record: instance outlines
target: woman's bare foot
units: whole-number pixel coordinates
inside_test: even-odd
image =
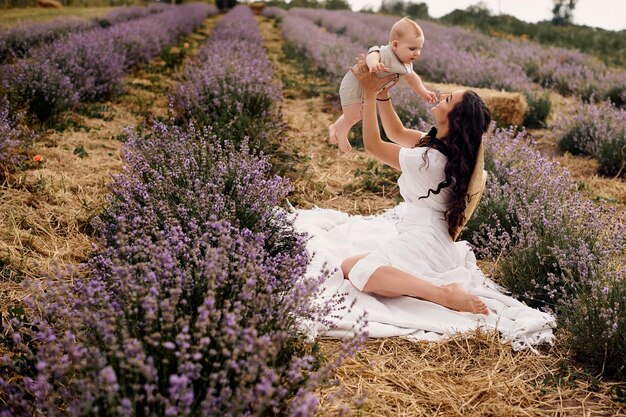
[[[453,310],[464,312],[469,312],[477,314],[483,314],[487,315],[489,312],[487,307],[480,298],[467,292],[459,285],[454,283],[442,286],[444,293],[444,297],[441,304]]]
[[[338,140],[336,134],[336,130],[333,123],[328,127],[328,135],[329,133],[328,139],[331,144],[337,144],[338,142]]]

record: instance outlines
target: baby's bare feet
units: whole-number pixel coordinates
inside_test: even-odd
[[[351,150],[351,146],[347,138],[347,136],[341,137],[337,137],[336,135],[338,143],[338,146],[341,151],[345,153],[349,152]]]
[[[338,140],[336,134],[336,130],[333,123],[328,127],[328,132],[329,134],[328,139],[331,144],[337,144],[338,142]]]
[[[449,284],[443,286],[445,298],[442,304],[451,309],[463,312],[469,312],[477,314],[483,314],[487,315],[489,312],[487,307],[480,298],[467,292],[459,284]]]

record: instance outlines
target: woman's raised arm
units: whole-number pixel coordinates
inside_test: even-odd
[[[377,104],[384,130],[388,138],[392,141],[403,147],[407,147],[411,148],[416,146],[425,133],[418,130],[405,128],[394,109],[388,89],[384,89],[377,97]]]
[[[381,162],[399,170],[400,168],[399,158],[400,146],[394,143],[385,142],[381,138],[378,123],[376,104],[376,96],[380,88],[386,83],[392,80],[393,75],[382,79],[379,79],[370,73],[362,57],[351,70],[359,80],[363,89],[364,94],[363,115],[363,142],[365,150]]]

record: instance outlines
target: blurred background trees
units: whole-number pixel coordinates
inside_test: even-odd
[[[553,15],[552,22],[556,25],[566,25],[572,23],[573,11],[576,5],[577,0],[554,0],[554,6],[552,10]]]

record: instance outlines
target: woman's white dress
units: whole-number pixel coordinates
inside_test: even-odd
[[[480,327],[497,328],[505,340],[511,341],[516,350],[552,340],[555,321],[550,315],[531,308],[505,294],[502,289],[486,278],[476,265],[476,259],[467,241],[454,242],[450,236],[444,214],[452,191],[445,187],[439,194],[420,199],[445,179],[443,169],[448,158],[433,147],[401,148],[399,159],[402,172],[398,180],[400,192],[405,202],[378,216],[351,216],[340,211],[326,209],[296,210],[295,229],[312,235],[306,246],[312,259],[307,272],[308,277],[318,277],[323,269],[332,271],[317,297],[320,303],[344,294],[344,302],[323,322],[303,322],[303,328],[312,336],[321,335],[340,337],[352,334],[365,315],[367,324],[365,329],[371,337],[404,336],[420,339],[436,340],[448,334]],[[470,292],[479,296],[491,310],[489,316],[457,312],[439,305],[407,296],[391,298],[376,296],[361,291],[374,270],[386,264],[438,285],[457,283]],[[365,252],[370,253],[353,267],[348,281],[344,279],[339,267],[345,258]]]

